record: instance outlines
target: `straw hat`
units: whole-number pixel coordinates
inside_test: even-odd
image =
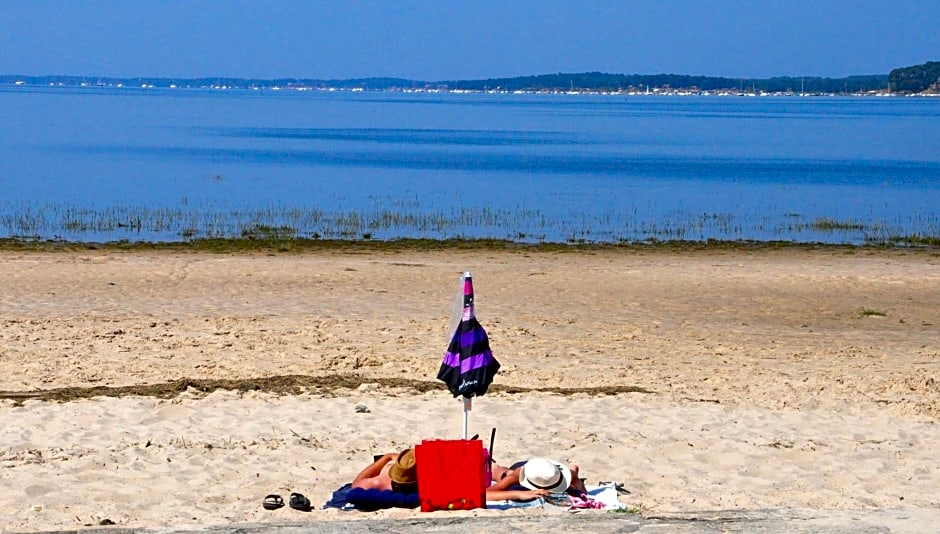
[[[571,471],[567,466],[545,458],[532,458],[522,466],[520,474],[520,484],[531,489],[543,489],[553,493],[561,493],[566,491],[570,484],[572,479]]]
[[[401,452],[390,469],[388,474],[392,482],[400,486],[410,487],[417,485],[417,473],[415,456],[413,448],[409,448]]]

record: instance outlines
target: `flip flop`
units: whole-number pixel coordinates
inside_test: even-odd
[[[276,494],[270,494],[265,497],[263,501],[263,507],[268,510],[275,510],[280,508],[284,506],[284,502],[281,496]]]
[[[294,509],[301,511],[311,511],[311,504],[309,500],[303,495],[299,493],[291,493],[289,499],[289,506]]]

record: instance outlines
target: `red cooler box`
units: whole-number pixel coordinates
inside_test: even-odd
[[[486,452],[480,440],[425,440],[415,446],[415,455],[418,478],[419,497],[422,511],[447,510],[467,510],[477,508],[485,508],[485,500],[487,463]]]

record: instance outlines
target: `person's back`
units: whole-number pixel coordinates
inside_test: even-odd
[[[352,483],[352,488],[391,490],[391,479],[388,473],[391,468],[395,463],[391,461],[386,461],[379,469],[378,473],[372,474],[372,470],[366,469],[370,471],[364,477],[362,473]]]
[[[354,480],[352,484],[352,488],[391,490],[401,493],[413,493],[417,491],[417,472],[415,458],[413,449],[408,449],[397,454],[393,453],[385,454],[363,470]]]

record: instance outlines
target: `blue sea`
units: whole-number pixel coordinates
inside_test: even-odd
[[[169,241],[265,234],[344,239],[449,238],[492,238],[526,242],[635,242],[706,239],[844,243],[883,242],[899,236],[940,236],[940,98],[544,95],[91,88],[0,87],[0,237],[81,241]]]

